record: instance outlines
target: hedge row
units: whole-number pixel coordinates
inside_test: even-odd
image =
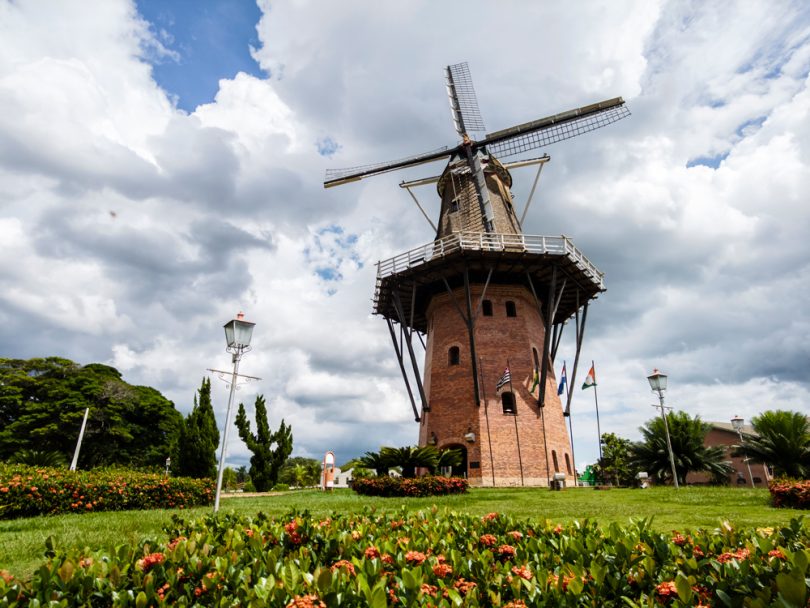
[[[810,509],[810,480],[796,480],[783,478],[772,481],[769,485],[769,489],[773,506],[797,509]]]
[[[12,608],[27,606],[254,606],[318,607],[453,606],[622,606],[626,608],[702,606],[805,606],[808,596],[809,530],[797,519],[786,527],[737,530],[725,523],[717,530],[663,534],[652,530],[644,519],[623,527],[615,524],[603,528],[588,520],[566,526],[523,522],[494,512],[482,518],[464,514],[438,514],[435,508],[428,513],[380,515],[368,510],[359,515],[336,514],[321,520],[294,511],[279,519],[237,517],[233,515],[208,516],[188,523],[175,516],[165,543],[147,542],[137,547],[122,544],[113,554],[60,550],[49,543],[49,560],[35,572],[30,582],[21,582],[0,571],[0,605]]]
[[[362,495],[388,497],[415,497],[436,496],[454,494],[462,494],[468,492],[468,483],[466,479],[456,477],[426,476],[409,479],[386,476],[379,476],[362,479],[356,479],[352,481],[352,490]]]
[[[212,480],[199,480],[187,478],[165,478],[160,475],[112,469],[73,472],[62,469],[33,467],[0,463],[0,518],[6,519],[66,513],[163,508],[182,508],[212,504],[216,485]]]

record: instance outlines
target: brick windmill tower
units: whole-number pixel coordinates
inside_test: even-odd
[[[573,481],[574,467],[565,419],[570,413],[570,398],[564,408],[556,393],[553,365],[565,322],[575,319],[576,355],[571,381],[574,385],[589,302],[605,289],[602,274],[567,237],[525,235],[520,228],[531,200],[530,194],[519,220],[513,205],[511,169],[534,164],[538,166],[534,186],[548,156],[509,163],[498,161],[605,126],[630,115],[620,97],[484,135],[478,142],[469,133],[485,131],[466,62],[445,68],[446,84],[460,144],[401,160],[327,172],[325,188],[415,165],[442,160],[449,162],[440,176],[399,184],[407,189],[437,234],[432,242],[379,263],[373,311],[386,320],[419,430],[419,445],[461,448],[465,460],[453,473],[466,476],[473,485],[548,485],[557,473]],[[437,225],[433,223],[409,188],[435,183],[442,204]],[[424,349],[424,374],[418,365]]]

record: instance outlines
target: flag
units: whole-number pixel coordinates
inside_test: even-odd
[[[539,383],[539,371],[535,366],[533,376],[533,383],[531,386],[530,391],[529,389],[530,394],[533,394],[533,391],[538,387]]]
[[[496,391],[498,392],[507,384],[511,383],[511,376],[509,368],[506,367],[504,373],[498,381],[496,385]]]
[[[561,377],[558,388],[558,395],[562,395],[564,391],[567,387],[567,383],[566,366],[564,361],[563,369],[562,367]]]
[[[595,375],[595,365],[592,364],[592,366],[582,386],[583,390],[591,387],[596,386]]]

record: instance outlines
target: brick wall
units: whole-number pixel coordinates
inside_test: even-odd
[[[448,293],[435,296],[428,307],[428,336],[425,367],[425,388],[430,410],[424,413],[420,427],[420,445],[425,445],[435,436],[437,447],[464,446],[468,454],[468,477],[473,485],[494,485],[517,485],[547,485],[549,477],[555,473],[554,457],[556,453],[558,471],[567,474],[569,483],[573,482],[573,465],[570,454],[570,442],[561,402],[556,393],[556,380],[550,365],[546,391],[546,408],[537,407],[537,388],[532,396],[529,392],[533,377],[535,350],[539,361],[543,351],[544,326],[531,293],[522,286],[488,286],[486,297],[492,304],[492,316],[478,315],[475,328],[476,348],[479,361],[479,377],[482,383],[481,406],[475,404],[468,332],[466,325]],[[509,362],[517,415],[505,414],[495,386]],[[463,288],[452,292],[461,309],[467,311]],[[459,364],[450,365],[449,350],[454,347],[459,348]],[[506,301],[515,302],[516,317],[507,317]],[[483,286],[472,287],[474,308],[478,303]],[[468,442],[464,436],[469,433],[475,433],[475,442]]]

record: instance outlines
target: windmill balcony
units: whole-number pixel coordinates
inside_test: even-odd
[[[605,291],[604,276],[566,236],[545,236],[508,233],[456,232],[378,263],[376,287],[373,304],[374,313],[403,322],[420,332],[426,332],[427,322],[425,312],[432,296],[461,286],[466,272],[473,284],[527,284],[531,281],[544,297],[556,267],[559,271],[560,285],[558,312],[564,319],[574,314],[585,302]]]
[[[600,291],[604,290],[604,273],[600,272],[566,236],[548,236],[517,234],[501,234],[478,232],[459,232],[408,251],[387,260],[378,262],[377,280],[423,265],[430,261],[463,251],[473,251],[523,253],[539,255],[557,255],[566,257],[598,284]]]

